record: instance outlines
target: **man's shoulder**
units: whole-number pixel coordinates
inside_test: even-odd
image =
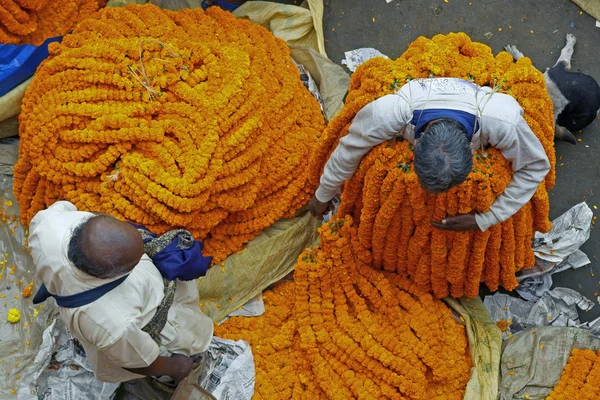
[[[141,325],[142,321],[147,314],[153,315],[162,299],[164,288],[162,277],[159,272],[148,257],[144,256],[140,262],[120,285],[92,303],[75,309],[69,309],[62,311],[67,314],[72,326],[88,341],[98,346],[106,345],[116,340],[124,335],[126,331],[134,325]]]
[[[522,114],[522,109],[518,102],[510,95],[501,93],[488,94],[489,98],[481,101],[480,110],[482,117],[492,120],[496,123],[503,124],[516,125]]]

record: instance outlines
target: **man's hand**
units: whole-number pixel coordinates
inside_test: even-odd
[[[441,222],[437,222],[431,221],[431,224],[435,227],[439,229],[453,231],[469,231],[479,229],[479,227],[477,224],[476,219],[474,214],[464,214],[462,215],[456,215],[458,216],[444,218]]]
[[[310,212],[313,216],[314,217],[318,219],[323,219],[323,214],[325,214],[331,207],[331,201],[327,202],[322,202],[317,199],[314,195],[309,204],[309,210]]]
[[[189,375],[192,370],[198,365],[194,364],[194,360],[190,357],[178,354],[174,354],[169,358],[174,361],[175,365],[172,372],[171,371],[168,375],[175,380],[176,384],[178,384]]]

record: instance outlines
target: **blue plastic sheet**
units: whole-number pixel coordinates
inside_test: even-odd
[[[49,43],[61,41],[62,37],[48,38],[42,45],[37,46],[26,44],[22,45],[0,44],[0,96],[3,96],[17,86],[32,76],[39,65],[49,55],[48,50]]]

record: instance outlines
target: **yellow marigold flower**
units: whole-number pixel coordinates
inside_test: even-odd
[[[547,398],[549,400],[564,400],[589,398],[592,399],[599,398],[600,394],[599,384],[600,382],[598,371],[600,371],[600,355],[595,351],[587,349],[573,349],[571,354],[558,382]]]
[[[10,323],[16,323],[20,321],[20,310],[15,308],[12,308],[8,310],[7,319]]]

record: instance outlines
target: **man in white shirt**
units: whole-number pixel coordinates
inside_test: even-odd
[[[328,208],[330,201],[340,192],[342,184],[353,175],[363,157],[372,147],[401,135],[414,146],[414,167],[422,187],[430,193],[440,193],[464,181],[472,169],[472,155],[475,150],[489,146],[496,147],[511,164],[514,172],[511,182],[486,213],[458,215],[431,224],[441,229],[464,231],[478,229],[485,231],[491,226],[507,220],[529,201],[550,169],[550,163],[542,145],[523,118],[523,110],[514,98],[487,87],[480,87],[468,81],[452,78],[413,79],[394,94],[384,96],[370,103],[358,112],[346,136],[342,137],[326,165],[318,188],[310,204],[311,213],[319,219]]]
[[[36,268],[36,276],[44,285],[47,292],[59,302],[60,316],[73,336],[81,342],[97,378],[106,382],[122,382],[146,376],[169,376],[179,383],[193,368],[192,356],[208,349],[213,333],[213,321],[199,311],[198,290],[195,281],[173,281],[166,286],[162,275],[144,251],[142,236],[133,226],[107,215],[76,211],[75,205],[61,200],[35,216],[30,224],[29,244]],[[86,304],[77,306],[82,294],[99,297]],[[110,290],[98,296],[97,292],[110,286]],[[60,307],[59,299],[65,306]]]

